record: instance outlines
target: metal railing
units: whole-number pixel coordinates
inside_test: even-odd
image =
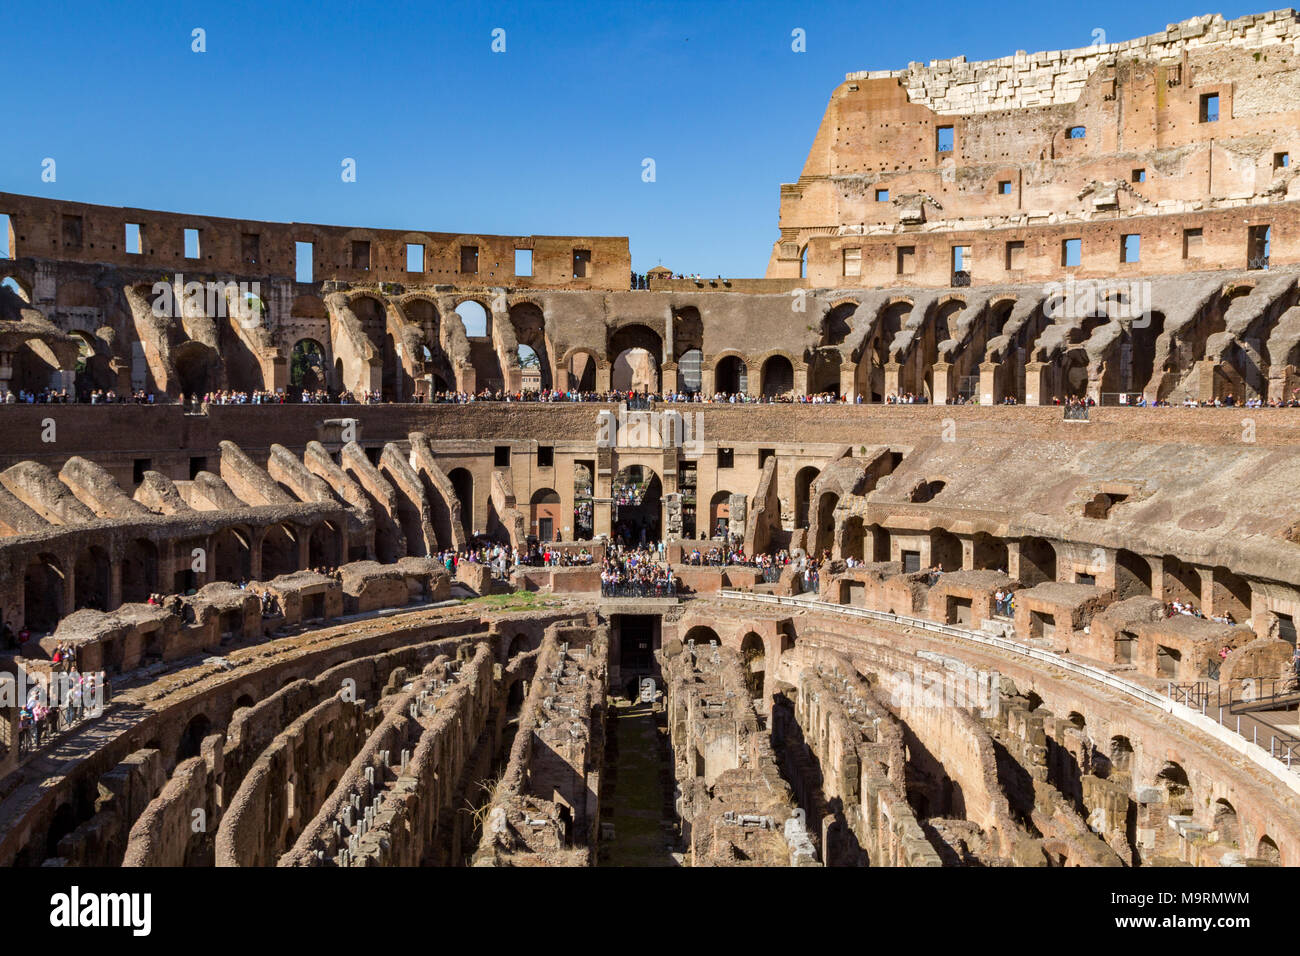
[[[676,581],[668,582],[611,584],[606,582],[601,585],[601,598],[632,598],[636,599],[653,598],[675,598],[677,594],[677,586]]]
[[[1098,667],[1086,664],[1022,643],[990,634],[926,620],[846,605],[723,589],[719,593],[722,598],[811,609],[821,609],[850,616],[910,627],[971,642],[1021,655],[1097,682],[1157,708],[1207,732],[1217,728],[1230,733],[1217,737],[1267,769],[1271,770],[1294,791],[1300,792],[1300,775],[1290,771],[1300,771],[1300,739],[1279,731],[1269,733],[1268,754],[1286,767],[1281,769],[1276,762],[1263,757],[1264,744],[1259,738],[1257,724],[1251,737],[1241,732],[1239,718],[1236,733],[1230,723],[1215,719],[1209,708],[1208,695],[1203,698],[1200,707],[1193,707]]]

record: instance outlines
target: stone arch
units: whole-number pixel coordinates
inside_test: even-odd
[[[745,394],[748,390],[748,369],[742,357],[737,353],[729,353],[716,358],[714,364],[714,391],[729,394]]]
[[[64,601],[65,571],[56,557],[46,553],[41,553],[29,561],[24,573],[24,624],[33,633],[53,631],[66,612]]]
[[[1009,550],[1006,543],[1000,538],[984,532],[977,532],[973,537],[972,547],[973,559],[973,566],[975,570],[983,570],[1006,571],[1009,565]]]
[[[1111,738],[1108,750],[1109,761],[1115,771],[1126,773],[1132,770],[1134,758],[1134,749],[1128,737],[1120,735],[1116,735]]]
[[[1176,601],[1195,604],[1199,607],[1201,603],[1201,579],[1194,566],[1185,563],[1173,555],[1165,555],[1162,560],[1162,596],[1166,603]]]
[[[1264,834],[1258,842],[1255,857],[1264,861],[1276,864],[1280,864],[1281,860],[1281,856],[1279,848],[1277,844],[1269,835]]]
[[[942,528],[934,528],[931,533],[931,565],[940,567],[945,572],[960,570],[962,566],[962,545],[960,539],[954,534]]]
[[[822,320],[820,343],[821,347],[838,346],[845,341],[851,330],[850,322],[859,307],[859,302],[851,299],[844,299],[831,304]]]
[[[606,359],[611,364],[611,389],[658,392],[660,385],[660,371],[663,364],[663,342],[660,334],[645,324],[634,323],[612,330],[607,336]]]
[[[121,590],[123,603],[138,603],[147,601],[148,597],[158,589],[159,560],[158,547],[153,541],[143,538],[136,538],[128,541],[125,546],[121,564]]]
[[[217,533],[213,540],[213,551],[212,566],[217,580],[239,583],[248,580],[251,575],[251,536],[245,528],[228,527]]]
[[[1252,609],[1252,597],[1250,583],[1224,566],[1217,566],[1212,569],[1213,612],[1218,617],[1226,613],[1232,616],[1233,621],[1240,623],[1250,620]]]
[[[611,517],[614,536],[634,543],[639,542],[643,528],[646,542],[659,541],[662,530],[662,480],[653,469],[645,465],[633,464],[619,469],[612,482],[612,493],[614,500]]]
[[[717,632],[711,627],[707,625],[695,625],[688,630],[682,639],[684,645],[693,640],[695,641],[697,647],[707,647],[711,641],[715,641],[721,646],[722,642]]]
[[[1057,555],[1053,543],[1041,537],[1029,537],[1021,539],[1020,547],[1018,580],[1023,586],[1027,587],[1046,582],[1053,582],[1057,580]]]
[[[936,341],[954,340],[958,338],[957,322],[959,316],[967,309],[967,304],[964,299],[956,295],[948,295],[941,298],[936,304],[933,314],[933,321]]]
[[[849,515],[843,523],[839,553],[839,557],[843,559],[851,558],[863,562],[866,537],[866,532],[864,520],[860,515]]]
[[[553,387],[552,363],[552,353],[546,333],[544,312],[539,305],[531,301],[517,301],[510,306],[509,315],[515,334],[518,345],[518,352],[521,368],[526,360],[525,348],[531,352],[530,362],[534,361],[539,374],[540,388],[549,389]]]
[[[819,556],[825,551],[829,550],[833,547],[835,524],[835,509],[839,503],[839,495],[832,491],[822,491],[817,499],[816,520],[815,530],[811,540],[813,554]]]
[[[794,388],[794,369],[792,360],[782,352],[771,355],[762,362],[760,376],[762,397],[773,398],[792,393]]]
[[[727,538],[729,534],[730,506],[731,491],[719,490],[710,498],[708,534],[714,538]]]
[[[685,352],[692,349],[702,349],[704,342],[704,325],[700,309],[693,305],[674,307],[672,311],[674,354],[674,358],[678,358]]]
[[[291,574],[299,570],[298,545],[296,531],[287,523],[278,523],[265,530],[260,549],[261,559],[261,580],[266,581],[283,574]]]
[[[561,498],[553,488],[538,488],[530,497],[530,527],[541,542],[556,540],[562,526]]]
[[[454,311],[462,323],[470,350],[469,361],[474,371],[476,389],[498,390],[505,387],[505,377],[495,343],[492,326],[492,315],[490,306],[476,297],[466,297],[461,299],[456,305]]]
[[[1164,788],[1167,794],[1171,813],[1178,815],[1192,815],[1195,806],[1191,786],[1186,772],[1178,762],[1169,761],[1165,763],[1156,778],[1156,785]]]
[[[872,402],[882,402],[885,398],[885,367],[891,361],[892,344],[910,315],[915,303],[909,298],[904,296],[892,297],[880,310],[872,334],[864,340],[858,362],[855,378],[855,389]]]
[[[177,395],[193,398],[198,398],[221,387],[221,358],[215,349],[196,340],[191,340],[183,343],[174,350],[172,358],[177,377]]]
[[[89,608],[104,611],[109,610],[111,571],[109,555],[106,550],[98,545],[90,545],[79,553],[74,570],[75,608]]]
[[[742,637],[740,652],[748,689],[752,700],[765,700],[766,649],[762,637],[753,631],[749,631]]]
[[[342,544],[340,530],[329,520],[318,523],[311,531],[308,542],[309,554],[309,566],[313,568],[323,567],[334,568],[342,563],[341,558]]]
[[[291,349],[289,385],[296,390],[316,391],[328,388],[328,372],[330,365],[325,347],[317,340],[310,338],[300,338]]]
[[[191,718],[183,730],[179,740],[174,765],[192,757],[200,756],[202,742],[209,735],[212,724],[207,715],[200,713]]]
[[[820,470],[814,466],[805,466],[795,473],[794,484],[794,529],[806,528],[809,523],[809,506],[812,486],[820,475]]]
[[[597,391],[599,359],[595,351],[586,347],[574,347],[566,353],[561,365],[568,376],[568,388],[581,392],[592,392]]]
[[[1237,813],[1234,806],[1226,799],[1222,798],[1215,801],[1214,808],[1213,827],[1218,832],[1219,842],[1225,845],[1239,846],[1241,837],[1240,826]]]
[[[467,540],[471,539],[476,529],[475,523],[474,480],[472,473],[464,467],[458,467],[447,474],[456,496],[460,503],[460,512],[462,528]]]
[[[1115,558],[1115,588],[1118,599],[1122,600],[1131,597],[1145,595],[1149,596],[1152,592],[1152,573],[1150,563],[1143,557],[1135,552],[1125,549],[1118,549]]]

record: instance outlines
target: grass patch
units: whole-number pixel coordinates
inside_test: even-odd
[[[494,611],[524,609],[559,606],[562,602],[547,595],[540,595],[536,592],[528,591],[513,591],[515,592],[488,595],[463,600],[464,604],[482,608],[486,610]]]

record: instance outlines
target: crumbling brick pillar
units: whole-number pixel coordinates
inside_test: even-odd
[[[1008,563],[1007,568],[1007,572],[1010,578],[1015,581],[1020,581],[1020,542],[1017,540],[1007,540],[1006,542]]]
[[[1025,377],[1025,405],[1035,406],[1050,404],[1053,398],[1049,393],[1049,377],[1051,370],[1051,363],[1037,362],[1026,362]]]
[[[936,362],[932,368],[933,393],[932,398],[933,404],[945,404],[950,395],[952,365],[946,362]]]
[[[854,403],[856,399],[856,386],[855,375],[856,369],[853,363],[843,362],[840,368],[840,379],[839,390],[841,394],[848,397],[849,403]],[[864,402],[870,399],[869,394],[864,396]]]
[[[990,405],[1000,403],[1005,397],[1000,380],[1000,365],[993,362],[984,362],[979,367],[979,386],[978,391],[980,403],[984,405]]]
[[[883,390],[885,399],[891,395],[898,395],[900,391],[901,370],[902,366],[898,362],[891,360],[884,365],[884,383]]]
[[[671,362],[665,362],[661,368],[661,393],[664,394],[675,392],[678,386],[678,364]]]

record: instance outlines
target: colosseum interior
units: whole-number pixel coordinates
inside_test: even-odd
[[[760,866],[1264,867],[1300,865],[1300,744],[1295,627],[1300,610],[1300,250],[1290,148],[1300,149],[1300,15],[1288,9],[1231,20],[1206,15],[1121,44],[849,74],[833,92],[801,175],[780,188],[780,230],[763,278],[636,277],[627,237],[469,235],[238,220],[0,194],[9,254],[0,264],[0,392],[16,397],[0,408],[0,602],[5,630],[0,738],[0,865],[37,867]],[[52,698],[71,671],[79,704]],[[33,715],[33,687],[60,704]]]

